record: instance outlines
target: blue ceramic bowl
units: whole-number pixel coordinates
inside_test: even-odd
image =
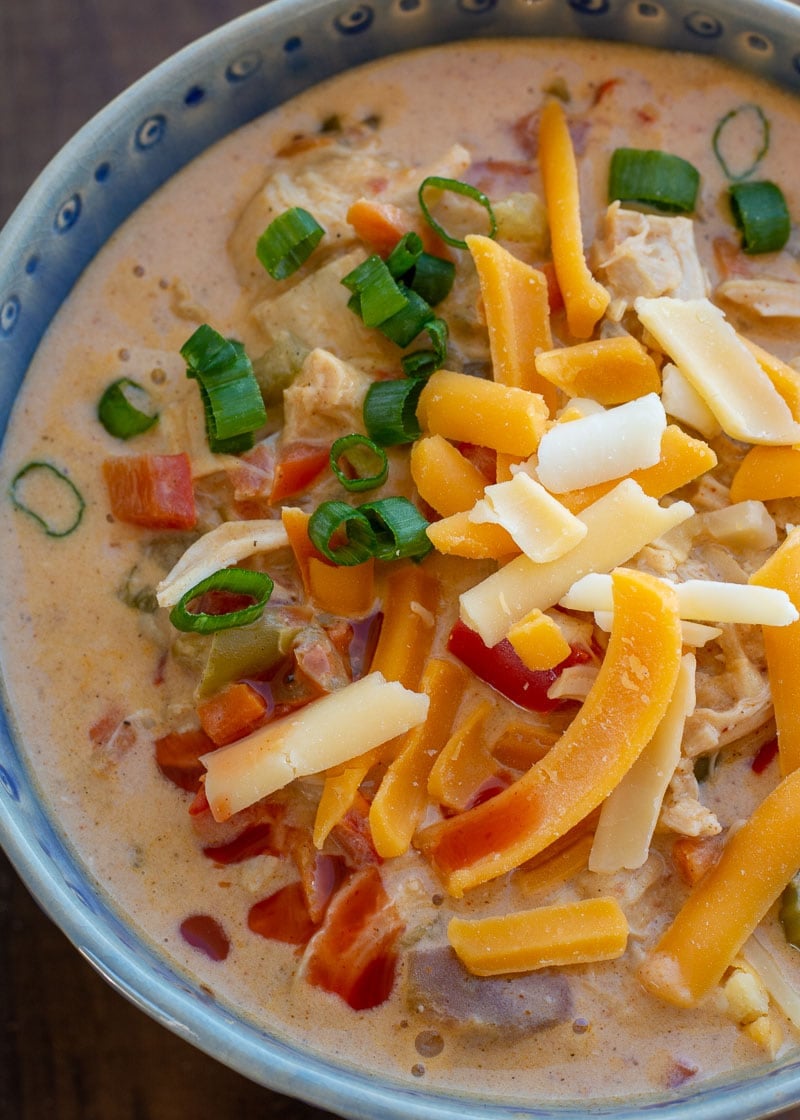
[[[784,0],[368,0],[275,0],[186,48],[124,93],[79,132],[36,181],[0,236],[0,433],[4,432],[16,393],[39,341],[79,275],[117,226],[167,178],[220,137],[325,77],[386,54],[445,41],[481,36],[572,36],[613,39],[716,55],[800,91],[800,8]],[[40,905],[115,988],[166,1027],[253,1080],[357,1120],[517,1120],[527,1117],[574,1119],[589,1116],[708,1120],[753,1120],[800,1102],[800,1055],[738,1077],[636,1102],[569,1105],[487,1102],[467,1093],[457,1096],[394,1083],[297,1050],[220,1005],[137,936],[65,844],[48,806],[42,803],[13,730],[13,713],[0,714],[0,841]]]

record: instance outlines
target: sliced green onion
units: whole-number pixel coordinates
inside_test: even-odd
[[[734,221],[742,234],[742,247],[747,254],[757,254],[779,250],[786,244],[791,232],[791,220],[785,198],[780,188],[770,181],[748,181],[734,184],[728,189]]]
[[[726,177],[734,181],[745,179],[754,172],[768,151],[770,143],[770,124],[761,107],[753,103],[748,103],[731,110],[720,119],[714,131],[712,144],[715,155]],[[743,164],[742,153],[746,153],[745,158],[748,162],[743,166],[733,166],[735,160]],[[730,153],[726,156],[723,150],[730,147]]]
[[[328,501],[322,503],[312,514],[308,523],[308,535],[315,547],[325,556],[339,566],[353,566],[364,562],[374,556],[377,542],[369,520],[359,509],[338,501]]]
[[[76,529],[82,518],[85,507],[85,501],[75,485],[64,473],[48,462],[32,461],[25,465],[13,478],[9,492],[13,506],[33,519],[43,530],[47,536],[58,538],[66,537]]]
[[[423,243],[421,238],[415,231],[410,231],[401,238],[386,259],[386,265],[394,279],[401,279],[414,267],[423,252]]]
[[[443,300],[451,291],[455,276],[455,266],[453,262],[423,251],[417,259],[410,277],[404,278],[407,285],[430,305],[434,306]]]
[[[330,466],[343,487],[350,492],[363,492],[381,486],[387,480],[389,467],[386,452],[368,437],[355,433],[337,439],[331,447],[330,456]]]
[[[373,254],[344,277],[340,282],[354,294],[348,304],[362,319],[365,325],[369,327],[379,326],[392,316],[405,308],[407,300],[385,263],[377,254]]]
[[[406,299],[405,307],[381,323],[378,329],[391,341],[400,347],[404,347],[410,344],[434,316],[430,306],[420,295],[400,284],[400,289]]]
[[[446,322],[440,318],[434,318],[427,323],[425,327],[433,344],[433,348],[418,350],[404,356],[401,363],[405,374],[408,378],[424,379],[443,366],[447,355],[448,329]]]
[[[424,385],[424,380],[403,379],[399,380],[374,382],[368,389],[363,406],[363,419],[369,437],[377,444],[384,447],[413,442],[422,433],[416,414],[417,404]]]
[[[266,413],[262,396],[249,359],[241,343],[226,339],[207,324],[202,324],[179,351],[187,363],[187,376],[198,381],[204,405],[209,446],[213,452],[234,454],[249,449],[253,444],[253,432],[266,423]]]
[[[402,496],[391,496],[358,506],[359,511],[368,518],[377,542],[374,554],[376,559],[389,561],[404,558],[422,559],[433,547],[426,533],[429,523],[412,502]]]
[[[151,428],[158,420],[158,413],[152,410],[151,398],[143,387],[129,378],[123,377],[110,384],[103,393],[98,403],[98,418],[106,430],[113,436],[126,440]]]
[[[425,219],[438,235],[448,244],[454,247],[466,249],[467,245],[465,241],[449,234],[433,217],[425,201],[424,194],[428,188],[453,193],[471,199],[486,210],[489,222],[488,237],[495,237],[497,230],[497,222],[489,198],[476,187],[455,179],[438,176],[427,176],[418,188],[418,200]]]
[[[170,612],[170,621],[176,629],[185,632],[210,633],[252,623],[260,617],[272,593],[274,585],[270,576],[264,573],[242,568],[226,568],[218,571],[202,580],[183,595]],[[193,613],[188,610],[188,603],[210,591],[222,591],[234,594],[252,597],[255,602],[245,607],[218,614],[199,612]]]
[[[256,247],[256,255],[269,274],[276,280],[286,279],[304,264],[319,243],[325,231],[309,212],[298,206],[285,211],[274,219],[259,238]]]
[[[694,210],[700,179],[699,172],[692,164],[678,156],[658,150],[644,150],[625,148],[617,148],[612,155],[609,176],[609,201],[634,202],[672,213],[687,213]]]

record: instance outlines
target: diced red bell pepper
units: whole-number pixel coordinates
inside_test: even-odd
[[[448,640],[448,650],[481,679],[521,707],[533,711],[546,712],[559,707],[564,701],[549,699],[548,690],[564,669],[570,666],[588,662],[591,658],[590,652],[583,647],[573,646],[570,655],[555,668],[542,671],[532,671],[526,667],[508,640],[504,639],[493,647],[487,647],[478,634],[459,620],[453,627]]]
[[[197,520],[190,461],[188,455],[182,453],[173,455],[147,455],[116,457],[104,460],[103,471],[109,495],[111,511],[117,520],[147,528],[188,530],[194,527]]]
[[[293,882],[254,904],[248,914],[248,926],[250,930],[267,939],[300,946],[305,945],[319,926],[310,916],[303,887],[300,882]]]
[[[328,464],[330,452],[329,446],[303,442],[295,442],[281,448],[278,454],[270,497],[270,501],[274,503],[305,491]]]
[[[189,792],[198,792],[201,787],[201,778],[205,772],[199,757],[215,749],[215,745],[202,729],[197,728],[181,732],[171,732],[155,741],[156,761],[164,776],[180,788]]]
[[[404,928],[404,924],[383,886],[379,871],[374,867],[367,867],[355,874],[336,894],[329,906],[322,925],[308,947],[306,959],[306,978],[312,985],[337,994],[355,1010],[363,1010],[377,1006],[387,1000],[394,984],[397,959],[397,941]]]

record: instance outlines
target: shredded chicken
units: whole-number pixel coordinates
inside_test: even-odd
[[[365,259],[364,249],[356,249],[344,256],[333,259],[275,298],[270,298],[256,304],[252,315],[271,343],[287,331],[301,340],[313,339],[315,344],[332,352],[342,359],[360,358],[373,365],[383,364],[388,368],[396,364],[398,349],[378,331],[365,327],[360,318],[347,307],[348,292],[341,282],[344,277]]]
[[[256,258],[255,247],[258,239],[273,219],[288,208],[297,206],[308,210],[326,232],[322,248],[342,251],[356,240],[354,231],[345,218],[355,193],[364,182],[384,182],[387,174],[387,165],[367,150],[360,150],[341,144],[331,144],[309,148],[287,159],[277,161],[270,175],[245,208],[229,240],[229,250],[241,283],[248,285],[255,280],[270,285],[269,277]],[[273,295],[280,289],[275,285]],[[318,258],[312,263],[316,269]]]
[[[623,208],[615,201],[608,208],[605,218],[604,238],[595,246],[596,266],[600,278],[611,293],[610,318],[620,320],[637,297],[671,296],[687,300],[707,297],[709,290],[708,281],[697,252],[693,222],[688,218],[659,216]]]
[[[682,758],[678,765],[666,793],[659,818],[659,827],[687,836],[700,837],[708,837],[716,835],[721,832],[722,828],[715,814],[699,801],[699,786],[694,773],[692,758]]]
[[[286,444],[304,440],[327,441],[335,439],[341,431],[363,431],[362,406],[370,379],[353,366],[325,350],[318,348],[310,352],[294,382],[284,393],[285,422],[280,441]]]
[[[697,683],[697,707],[687,721],[683,749],[689,759],[713,752],[729,744],[753,735],[769,725],[772,714],[771,694],[763,656],[756,661],[755,638],[748,640],[748,628],[729,624],[722,626],[718,642],[722,657],[709,650],[700,656]]]
[[[764,276],[754,278],[737,277],[725,281],[717,287],[715,295],[762,318],[800,318],[800,283]]]

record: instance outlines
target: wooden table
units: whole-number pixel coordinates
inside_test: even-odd
[[[322,1120],[330,1114],[262,1089],[196,1051],[130,1005],[103,981],[38,909],[4,857],[0,853],[0,1117],[17,1120],[200,1120],[215,1116],[221,1120]],[[258,5],[244,0],[25,0],[0,0],[0,226],[37,174],[78,127],[128,84],[187,42]]]

